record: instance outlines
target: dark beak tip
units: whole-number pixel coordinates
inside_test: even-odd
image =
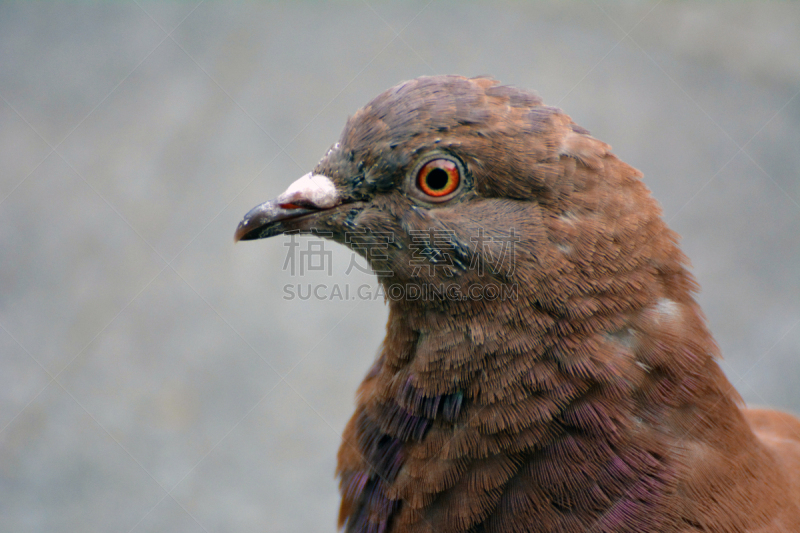
[[[243,219],[238,225],[234,234],[234,244],[238,242],[244,238],[247,232],[244,230],[245,226],[243,225],[245,221]]]
[[[234,243],[241,241],[253,240],[253,230],[258,228],[258,224],[247,224],[251,221],[247,217],[239,223],[234,234]]]
[[[234,234],[234,243],[241,241],[253,240],[257,239],[258,232],[256,231],[266,223],[270,222],[274,215],[271,211],[275,209],[272,206],[274,202],[267,202],[253,208],[245,214],[243,218],[239,223]]]
[[[282,221],[290,221],[321,210],[289,203],[280,204],[273,200],[257,206],[247,213],[238,225],[234,235],[234,242],[259,239],[281,234],[285,229],[282,225]]]

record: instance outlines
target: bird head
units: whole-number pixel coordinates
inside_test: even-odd
[[[429,299],[438,306],[459,306],[475,300],[522,299],[553,313],[592,313],[595,298],[651,299],[655,296],[633,289],[648,285],[641,277],[663,276],[681,268],[682,255],[676,251],[675,238],[660,219],[660,210],[640,180],[640,173],[609,154],[610,146],[594,138],[559,109],[543,105],[540,97],[484,77],[432,76],[407,81],[382,93],[349,119],[340,137],[312,171],[290,185],[283,194],[252,209],[236,228],[235,240],[252,240],[288,233],[318,234],[343,244],[364,256],[385,287],[401,287],[400,295],[430,288],[438,295],[444,287],[445,297]]]

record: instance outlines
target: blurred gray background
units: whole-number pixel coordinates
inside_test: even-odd
[[[0,399],[0,532],[168,531],[173,532],[334,531],[338,501],[333,469],[341,432],[353,408],[353,396],[382,339],[387,312],[383,301],[284,300],[284,284],[375,285],[373,277],[350,268],[350,251],[326,242],[333,274],[285,270],[288,237],[233,246],[232,233],[243,214],[310,170],[336,139],[347,117],[378,93],[400,81],[428,73],[491,74],[504,82],[533,90],[612,146],[620,158],[643,171],[671,226],[679,232],[703,289],[699,297],[724,355],[723,367],[746,401],[800,412],[800,95],[800,5],[796,2],[493,2],[378,2],[296,3],[142,2],[134,3],[0,3]]]

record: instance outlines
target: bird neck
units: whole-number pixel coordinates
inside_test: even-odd
[[[716,347],[689,293],[656,298],[617,317],[552,315],[528,300],[513,306],[497,304],[470,313],[469,306],[419,306],[406,301],[392,301],[384,350],[363,385],[356,427],[361,453],[377,475],[376,480],[388,502],[408,501],[445,490],[464,491],[464,501],[476,507],[503,504],[492,500],[501,487],[529,483],[536,489],[525,497],[541,499],[535,520],[542,520],[544,530],[566,529],[572,519],[607,526],[617,519],[653,526],[648,508],[669,507],[684,473],[675,461],[675,451],[686,438],[720,442],[708,419],[733,432],[747,433],[729,386],[713,358]]]
[[[555,395],[562,385],[545,383],[552,380],[573,385],[578,396],[557,399],[561,406],[576,399],[589,389],[616,397],[653,394],[652,387],[670,385],[663,393],[673,395],[667,403],[675,406],[694,400],[692,393],[703,390],[703,384],[718,382],[722,375],[717,372],[701,377],[714,362],[718,349],[690,292],[694,284],[687,271],[681,271],[686,278],[679,284],[673,272],[669,280],[671,287],[686,287],[683,291],[652,290],[645,301],[629,298],[630,291],[623,291],[620,297],[585,294],[566,299],[558,308],[546,308],[530,293],[515,293],[515,299],[426,301],[389,299],[390,314],[382,353],[378,365],[385,395],[393,395],[401,384],[411,383],[426,397],[459,392],[468,402],[484,405],[513,402],[522,396]],[[660,403],[665,399],[652,397],[653,402]]]

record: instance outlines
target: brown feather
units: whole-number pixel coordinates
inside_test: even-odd
[[[693,295],[698,289],[675,235],[663,222],[660,208],[641,181],[641,173],[617,159],[606,145],[531,93],[500,85],[492,79],[445,76],[414,79],[382,93],[349,120],[339,141],[313,171],[333,182],[342,206],[320,211],[297,227],[333,232],[334,240],[352,245],[345,233],[358,228],[362,246],[384,232],[395,238],[381,257],[366,254],[384,287],[455,285],[462,295],[492,283],[504,290],[506,298],[390,298],[386,338],[378,359],[359,390],[355,415],[345,430],[337,469],[343,495],[339,523],[347,532],[522,532],[800,532],[800,420],[778,412],[746,409],[716,362],[720,354]],[[420,201],[408,189],[409,172],[430,152],[457,159],[465,170],[465,193],[439,205]],[[426,269],[419,266],[412,234],[427,242]],[[497,263],[510,242],[514,243],[513,262]],[[448,270],[436,263],[444,251],[450,260]],[[478,234],[489,239],[487,248],[475,244]],[[436,244],[436,235],[446,235],[445,244]]]

